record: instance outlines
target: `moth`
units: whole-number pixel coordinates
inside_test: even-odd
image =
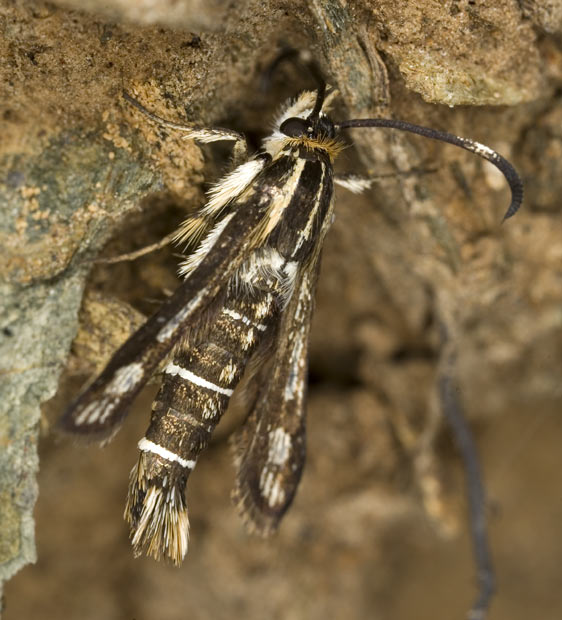
[[[234,131],[171,122],[156,116],[125,92],[123,98],[156,124],[183,132],[186,138],[202,142],[231,141],[239,164],[211,188],[206,205],[181,225],[174,240],[196,249],[179,265],[183,283],[149,320],[119,348],[101,374],[75,399],[59,422],[63,431],[102,441],[112,437],[121,425],[134,398],[168,355],[172,357],[164,369],[161,387],[154,401],[149,429],[138,444],[139,458],[131,473],[125,517],[128,521],[135,555],[144,553],[156,559],[166,558],[179,566],[187,553],[189,524],[185,492],[187,481],[244,372],[255,389],[247,418],[233,439],[236,481],[232,499],[251,530],[265,536],[276,530],[295,496],[305,461],[305,403],[309,333],[323,242],[333,219],[335,182],[355,192],[366,190],[373,180],[355,175],[334,175],[333,162],[345,145],[342,136],[346,129],[383,127],[402,130],[454,144],[487,159],[504,174],[513,197],[503,219],[514,216],[522,201],[522,184],[512,164],[491,149],[469,139],[391,119],[357,119],[334,123],[327,114],[334,95],[322,82],[316,91],[307,91],[287,103],[275,122],[275,129],[257,153],[248,158],[245,137]]]

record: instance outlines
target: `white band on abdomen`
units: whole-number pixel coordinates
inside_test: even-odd
[[[198,386],[203,387],[230,397],[233,393],[232,389],[223,388],[212,383],[175,364],[171,363],[165,368],[165,374],[178,375],[182,378]]]
[[[187,460],[182,458],[176,454],[165,448],[149,440],[144,436],[138,443],[139,450],[146,452],[150,452],[158,455],[167,461],[176,462],[183,467],[191,470],[196,466],[196,460]]]

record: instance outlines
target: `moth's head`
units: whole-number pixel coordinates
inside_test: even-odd
[[[336,134],[334,126],[330,119],[322,113],[315,116],[310,115],[304,118],[300,117],[289,117],[280,124],[279,131],[286,136],[292,138],[306,138],[311,140],[321,138],[319,137],[333,139]]]
[[[326,114],[337,91],[331,90],[318,106],[318,93],[314,91],[306,91],[300,94],[295,100],[291,100],[283,109],[275,121],[273,134],[264,141],[264,147],[274,158],[288,149],[301,146],[309,150],[320,149],[328,152],[329,156],[333,159],[344,146],[336,138],[337,133],[333,123]]]

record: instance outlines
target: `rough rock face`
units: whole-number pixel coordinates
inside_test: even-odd
[[[458,352],[456,376],[483,452],[501,591],[495,609],[496,618],[561,617],[555,594],[560,560],[559,499],[562,326],[561,300],[562,80],[561,9],[556,1],[342,2],[337,0],[293,1],[58,1],[49,3],[0,0],[0,483],[0,581],[33,562],[6,587],[6,618],[233,618],[353,618],[462,617],[473,593],[467,540],[450,536],[464,531],[462,479],[450,437],[441,422],[434,385],[441,359],[440,325],[445,324]],[[339,169],[386,175],[368,195],[358,198],[338,191],[335,222],[326,244],[312,337],[307,466],[301,490],[277,537],[266,542],[247,537],[227,500],[233,472],[225,440],[240,418],[234,409],[195,474],[188,494],[193,544],[182,570],[132,558],[121,517],[129,470],[148,419],[151,391],[141,397],[128,425],[108,448],[84,450],[54,439],[49,429],[72,394],[104,361],[176,283],[173,250],[154,253],[134,263],[91,266],[103,246],[108,257],[158,241],[204,200],[203,189],[227,166],[227,151],[200,147],[169,132],[158,131],[121,101],[122,87],[135,91],[147,107],[164,117],[232,127],[260,140],[280,101],[312,84],[291,66],[282,67],[267,94],[259,93],[260,75],[283,43],[311,51],[340,93],[334,118],[390,116],[472,137],[500,151],[517,166],[526,182],[525,206],[517,217],[499,226],[509,195],[497,172],[477,158],[452,147],[382,130],[353,132],[355,146],[340,157]],[[38,428],[44,430],[38,471]]]

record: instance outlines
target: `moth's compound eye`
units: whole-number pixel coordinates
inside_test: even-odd
[[[296,117],[293,117],[286,120],[281,124],[280,129],[281,132],[290,137],[299,137],[307,133],[310,126],[307,120]]]

